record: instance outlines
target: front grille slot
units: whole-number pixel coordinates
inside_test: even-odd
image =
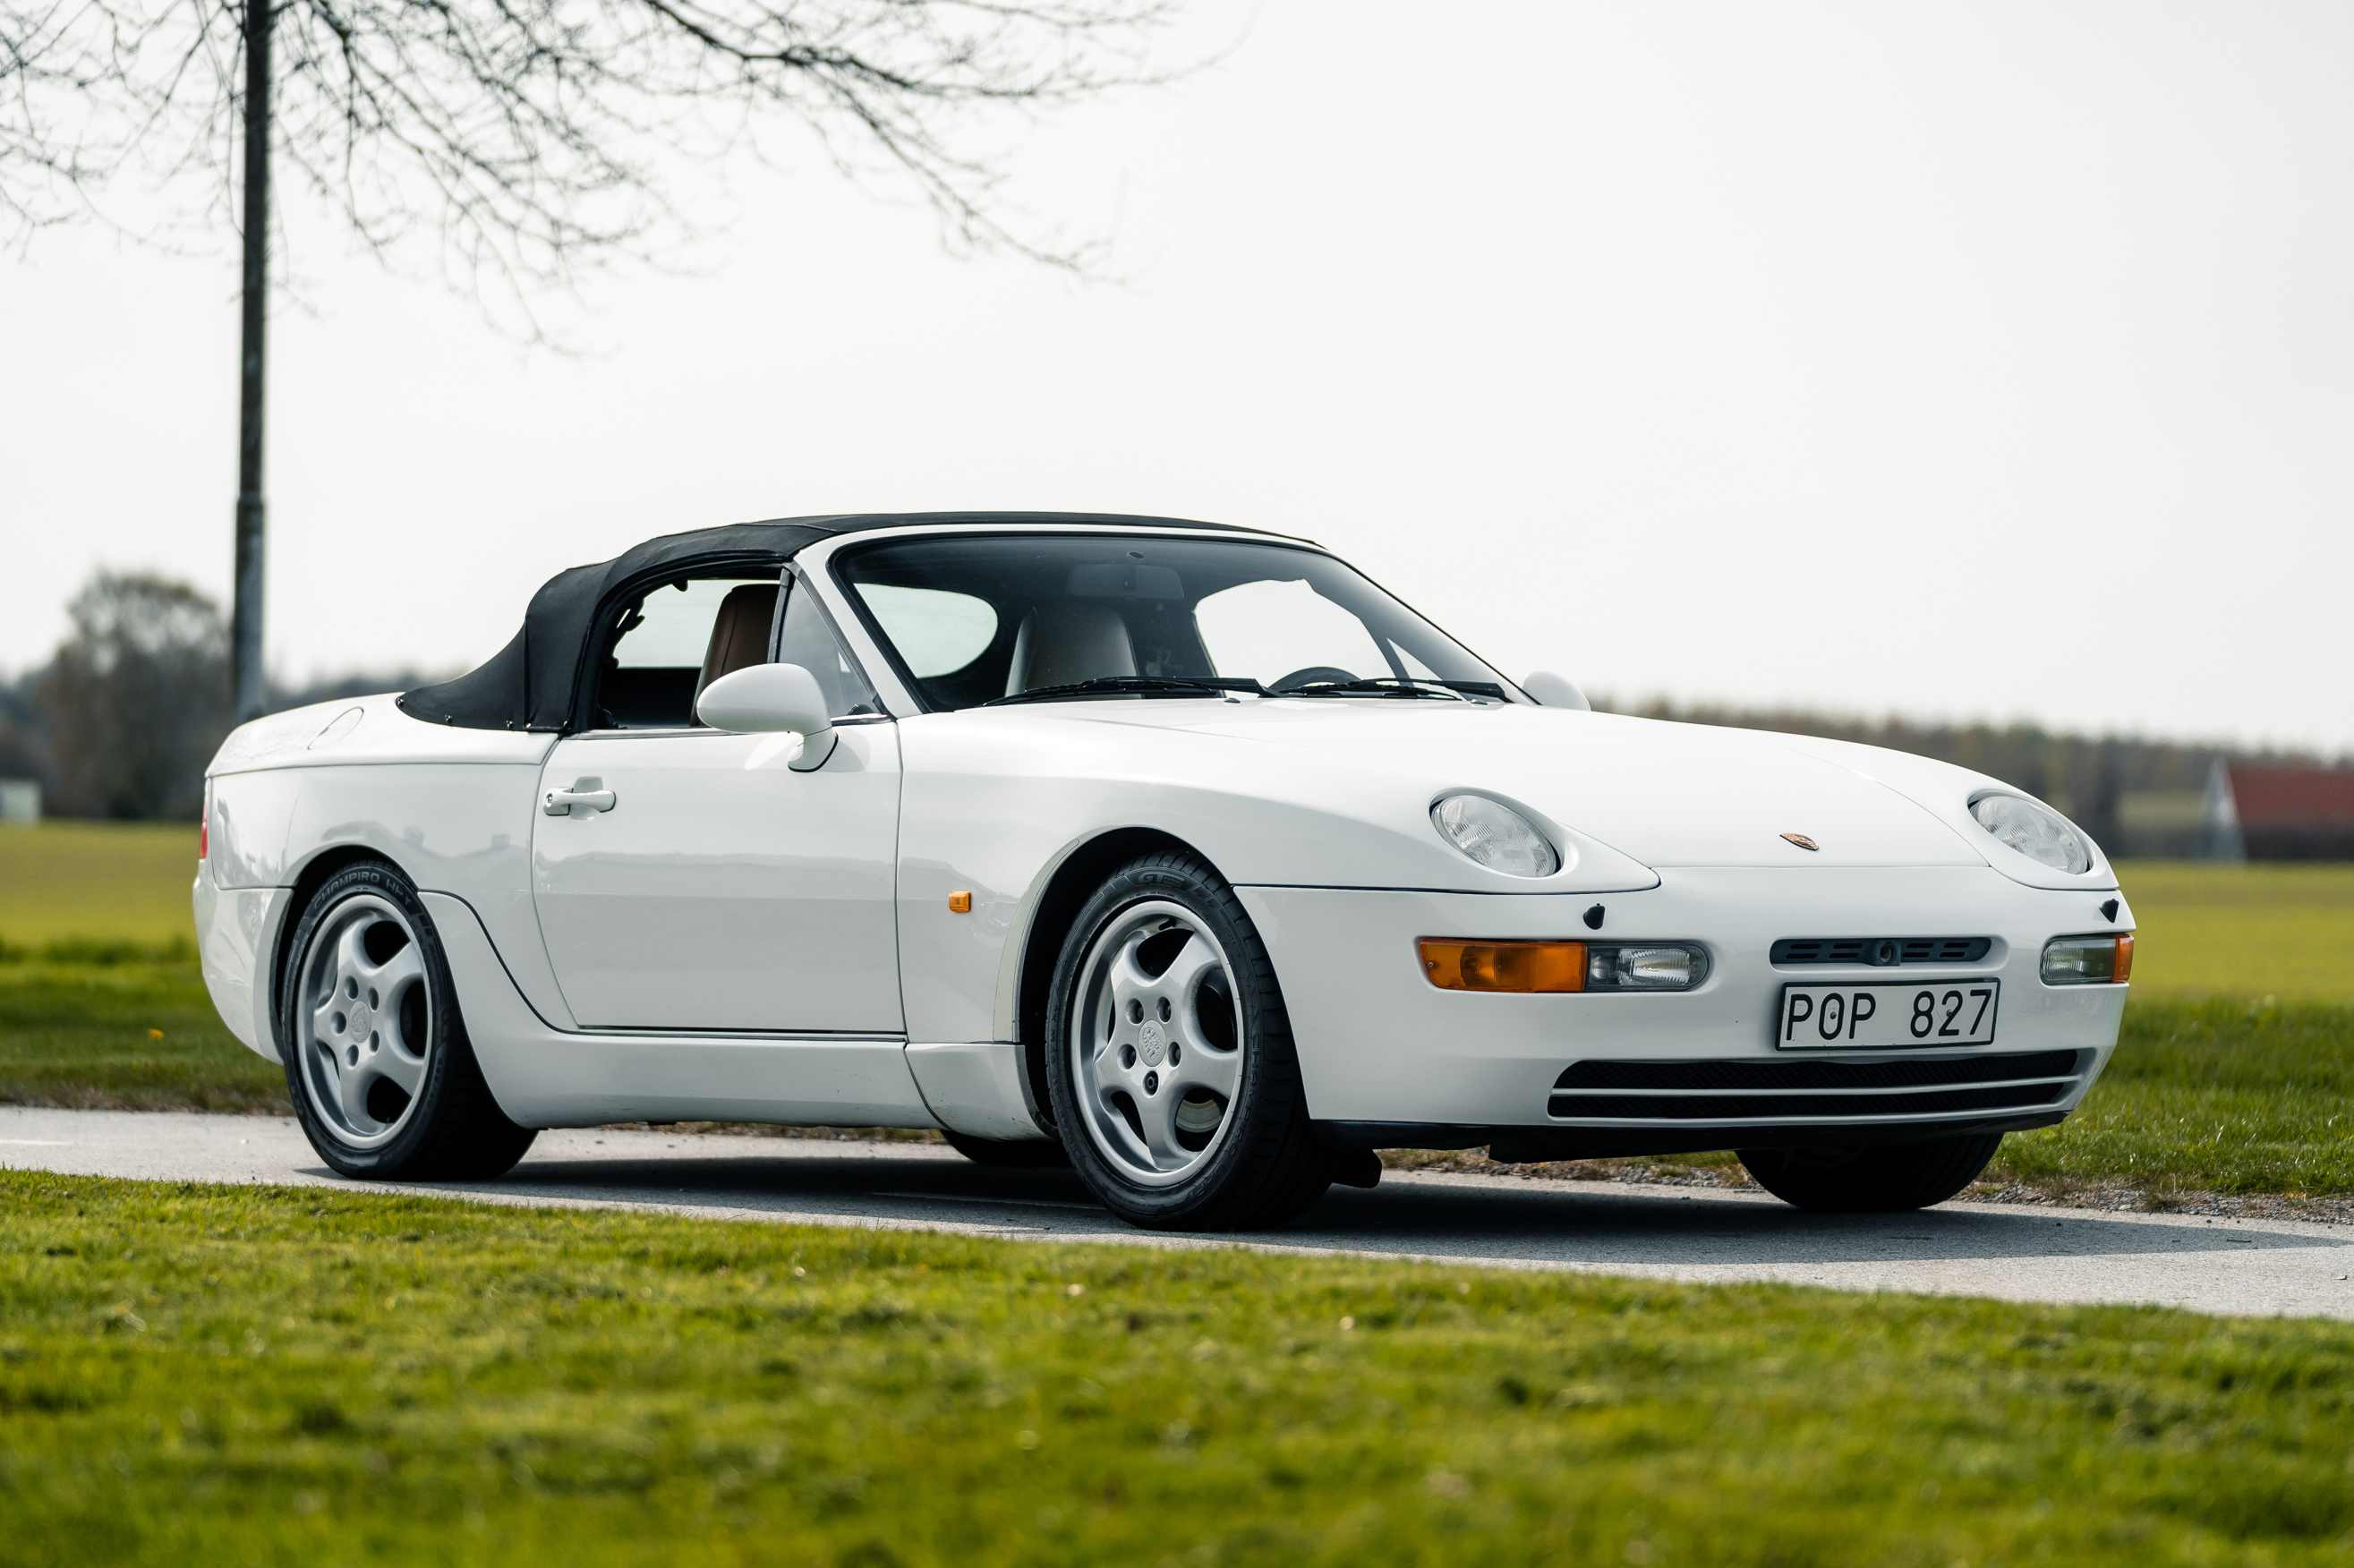
[[[1903,1095],[1829,1096],[1825,1095],[1670,1097],[1621,1096],[1554,1096],[1548,1105],[1549,1115],[1564,1119],[1626,1118],[1693,1120],[1759,1120],[1781,1118],[1842,1118],[1853,1117],[1929,1114],[2041,1106],[2060,1099],[2068,1086],[2064,1082],[2005,1087],[1954,1090]]]
[[[2019,1054],[1911,1059],[1867,1063],[1814,1060],[1675,1061],[1583,1061],[1563,1071],[1554,1086],[1555,1093],[1572,1089],[1662,1090],[1666,1091],[1858,1089],[1961,1085],[2073,1075],[2076,1070],[2076,1052],[2062,1050]]]
[[[1977,962],[1984,959],[1992,947],[1991,938],[1786,938],[1773,943],[1768,959],[1775,966],[1826,965],[1957,964]]]
[[[2078,1052],[2064,1050],[2014,1054],[1862,1063],[1814,1061],[1591,1061],[1574,1064],[1558,1077],[1547,1111],[1553,1118],[1701,1120],[1921,1115],[2047,1105],[2064,1097],[2077,1070]],[[1857,1092],[1910,1088],[1929,1091],[1894,1094]],[[1595,1090],[1638,1090],[1651,1093],[1598,1093]]]

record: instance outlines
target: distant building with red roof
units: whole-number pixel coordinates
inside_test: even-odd
[[[2219,759],[2211,770],[2194,854],[2199,858],[2224,860],[2354,860],[2354,768],[2258,768],[2230,764]]]

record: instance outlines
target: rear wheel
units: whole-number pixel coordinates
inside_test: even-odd
[[[1918,1209],[1944,1202],[1960,1192],[1983,1171],[2001,1143],[2003,1134],[1993,1133],[1855,1150],[1741,1150],[1736,1156],[1762,1187],[1794,1206],[1822,1212],[1882,1213]]]
[[[1081,910],[1064,944],[1048,1002],[1046,1054],[1054,1117],[1076,1170],[1105,1206],[1134,1224],[1162,1229],[1231,1230],[1273,1225],[1296,1215],[1331,1185],[1337,1156],[1313,1140],[1283,1003],[1267,950],[1233,891],[1191,854],[1166,853],[1141,857],[1113,874]]]
[[[314,895],[297,925],[277,1009],[281,1045],[295,1113],[313,1148],[329,1166],[346,1176],[389,1180],[488,1177],[511,1169],[536,1137],[501,1113],[482,1076],[459,1014],[454,988],[433,927],[412,885],[397,870],[366,862],[340,870]]]
[[[1068,1154],[1060,1142],[1050,1139],[998,1140],[977,1138],[944,1128],[943,1136],[955,1150],[968,1159],[985,1167],[1007,1169],[1062,1168],[1070,1165]]]

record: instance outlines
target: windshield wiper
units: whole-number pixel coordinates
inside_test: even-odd
[[[1395,677],[1373,677],[1342,682],[1319,681],[1283,690],[1274,694],[1290,696],[1372,695],[1398,698],[1425,698],[1436,700],[1464,700],[1464,692],[1504,701],[1504,691],[1494,683],[1442,681],[1435,679],[1407,680]]]
[[[1262,695],[1273,695],[1256,681],[1238,678],[1209,677],[1111,676],[1032,689],[992,699],[979,705],[998,705],[1067,696],[1098,694],[1129,694],[1145,695],[1205,694],[1221,695],[1232,692],[1246,692]]]

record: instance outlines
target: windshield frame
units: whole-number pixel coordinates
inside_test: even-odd
[[[878,531],[825,540],[801,553],[822,572],[827,587],[856,622],[859,633],[885,666],[911,713],[981,712],[986,705],[946,706],[931,702],[856,587],[843,576],[841,556],[845,553],[918,541],[1054,536],[1107,541],[1124,537],[1241,545],[1320,556],[1350,572],[1495,675],[1508,704],[1532,705],[1535,702],[1495,665],[1400,597],[1338,555],[1314,543],[1284,535],[1251,532],[1137,526],[950,526]],[[1134,695],[1108,693],[1098,698],[1062,697],[1054,704],[1095,701],[1136,702]],[[1332,701],[1334,694],[1300,699],[1285,696],[1267,700]],[[1221,701],[1205,695],[1196,701]]]

